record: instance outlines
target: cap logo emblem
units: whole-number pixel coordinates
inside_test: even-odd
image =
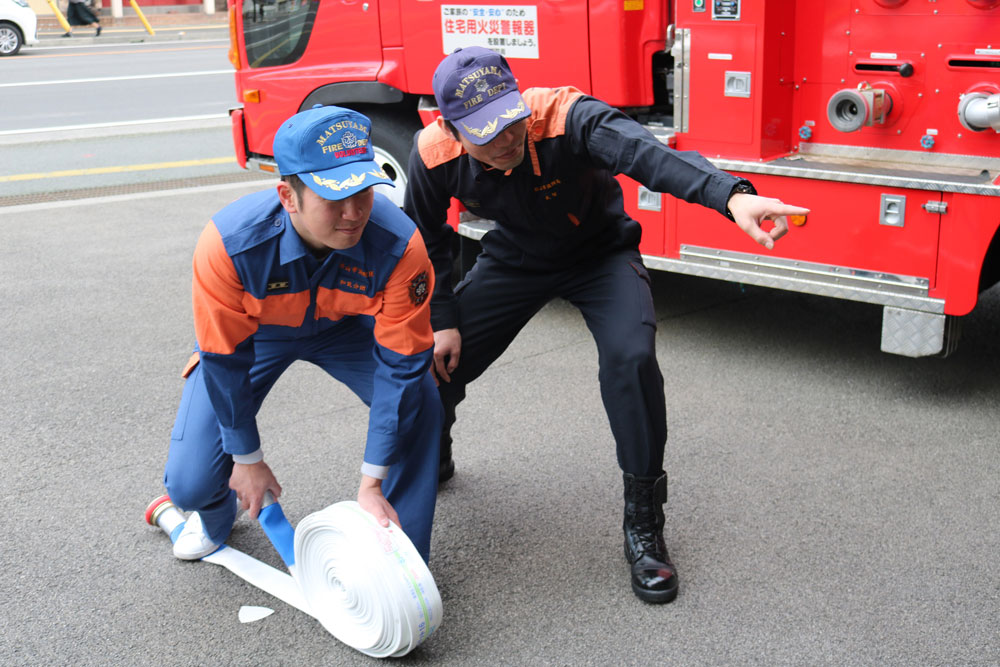
[[[478,69],[462,78],[454,93],[455,97],[462,98],[467,87],[485,76],[490,74],[501,77],[502,73],[498,66],[483,67]]]
[[[367,137],[368,131],[363,125],[351,120],[344,120],[333,123],[316,138],[316,143],[323,147],[331,137],[340,130],[344,130],[348,128],[356,130]],[[349,130],[343,134],[353,134]]]
[[[349,131],[342,133],[341,140],[342,145],[346,148],[353,148],[357,146],[358,142],[357,138],[354,134]]]

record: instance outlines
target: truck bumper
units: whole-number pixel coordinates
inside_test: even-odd
[[[230,108],[231,127],[234,150],[236,159],[239,166],[245,170],[247,167],[247,156],[246,135],[244,125],[244,111],[242,107]]]

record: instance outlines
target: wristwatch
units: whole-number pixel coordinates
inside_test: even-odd
[[[728,203],[734,194],[741,193],[755,195],[757,195],[757,192],[753,185],[748,180],[742,179],[736,183],[731,190],[727,199],[726,215],[730,220],[735,221],[733,215],[728,207]]]

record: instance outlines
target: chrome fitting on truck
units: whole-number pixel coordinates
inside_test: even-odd
[[[828,120],[834,128],[842,132],[855,132],[865,126],[884,125],[892,107],[892,99],[887,90],[872,88],[868,83],[862,83],[855,89],[842,89],[833,94],[828,102],[827,111]]]
[[[971,92],[961,95],[958,107],[959,120],[964,127],[972,131],[980,132],[992,128],[995,132],[1000,132],[1000,93],[989,95],[983,92]]]

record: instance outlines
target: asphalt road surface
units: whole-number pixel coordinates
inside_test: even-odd
[[[235,102],[234,71],[227,58],[228,39],[125,44],[113,41],[74,46],[63,43],[57,48],[34,48],[20,56],[0,60],[0,93],[4,102],[0,108],[0,135],[42,128],[75,127],[179,117],[224,115]]]
[[[161,28],[153,42],[130,42],[138,31],[111,25],[99,39],[74,36],[73,40],[45,37],[42,44],[0,64],[0,208],[52,198],[82,198],[103,193],[155,189],[151,184],[163,181],[185,181],[189,184],[244,181],[254,177],[236,165],[228,109],[235,104],[234,71],[227,58],[228,40],[224,25],[213,19],[211,24]]]
[[[996,665],[1000,656],[1000,448],[998,444],[1000,292],[993,290],[968,320],[958,353],[947,359],[908,359],[879,353],[880,310],[870,306],[688,277],[655,274],[659,351],[669,410],[667,542],[681,573],[681,594],[670,606],[645,605],[631,594],[621,543],[621,479],[598,391],[596,351],[579,314],[562,301],[545,308],[493,368],[471,388],[455,430],[457,474],[440,492],[431,567],[444,601],[444,622],[437,633],[398,665]],[[227,185],[178,193],[160,192],[54,204],[0,208],[0,277],[3,281],[2,392],[3,616],[0,663],[8,665],[371,665],[374,661],[337,642],[318,623],[212,564],[175,561],[165,534],[143,523],[144,505],[162,491],[162,468],[181,385],[179,372],[191,349],[190,255],[208,215],[249,188]],[[313,367],[298,365],[279,381],[259,416],[266,454],[284,488],[282,504],[292,523],[336,501],[354,498],[367,423],[366,409],[350,392]],[[257,524],[243,518],[229,543],[277,567],[278,558]],[[241,605],[268,606],[277,613],[249,625],[236,619]]]

